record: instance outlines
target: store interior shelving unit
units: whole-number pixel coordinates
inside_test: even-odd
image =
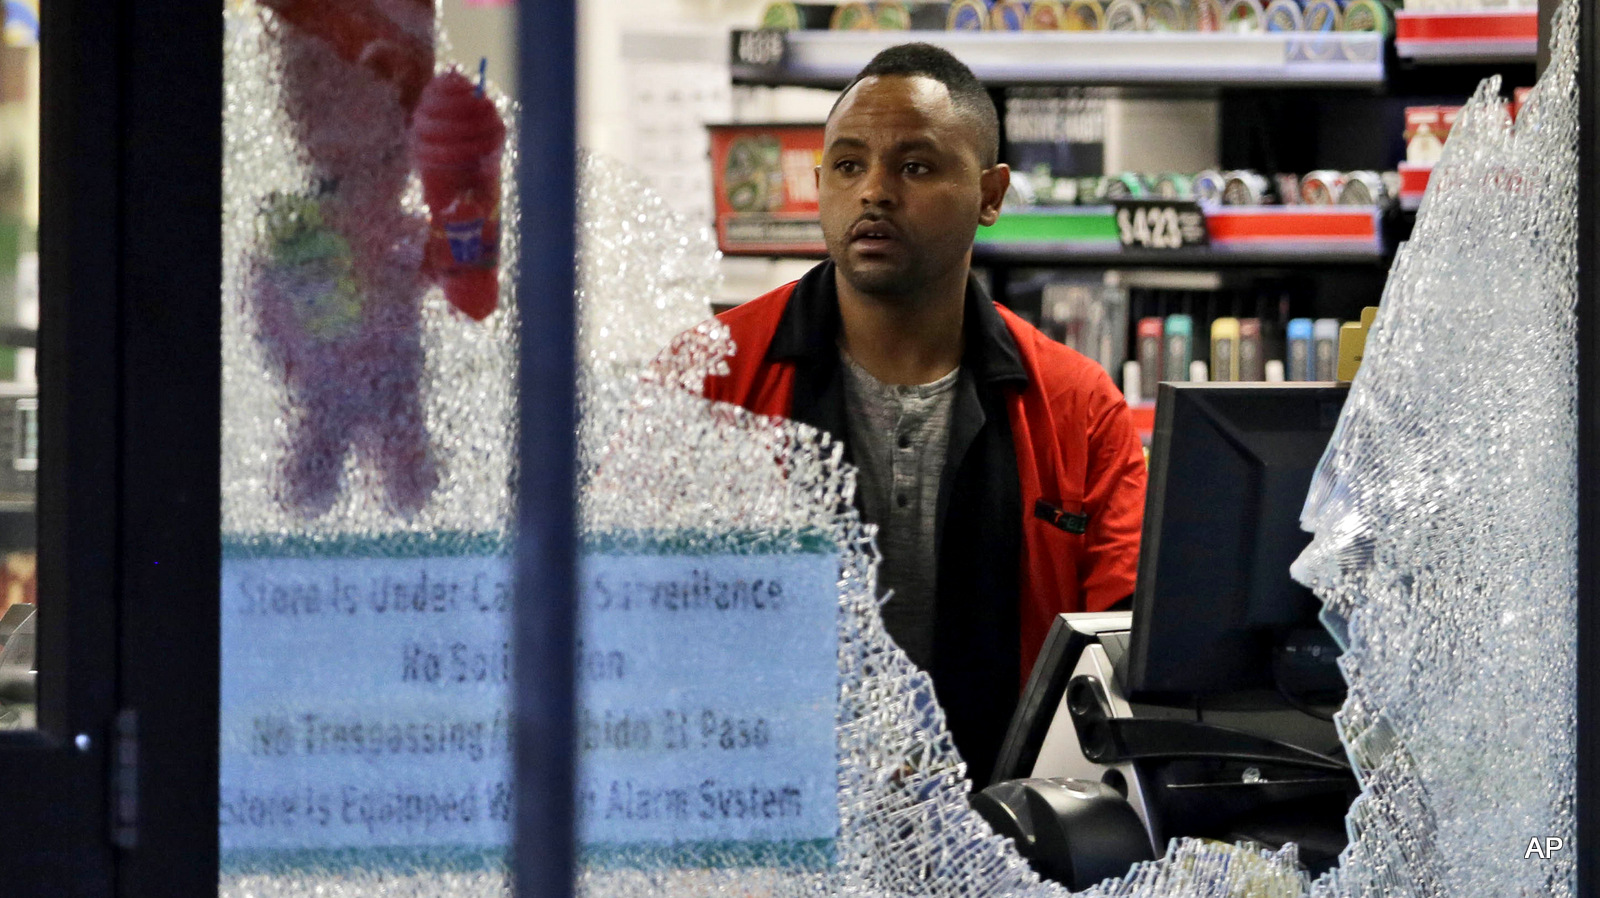
[[[1315,170],[1394,170],[1404,155],[1404,107],[1411,105],[1459,105],[1489,73],[1505,75],[1504,90],[1533,84],[1537,28],[1535,12],[1473,16],[1457,14],[1400,14],[1398,43],[1372,33],[1263,34],[1008,32],[734,32],[731,42],[731,74],[735,85],[841,88],[878,50],[910,39],[934,43],[955,52],[992,90],[1004,118],[1006,88],[1044,86],[1113,88],[1117,97],[1209,97],[1217,100],[1220,168],[1303,173]],[[974,254],[975,265],[987,270],[996,297],[1006,298],[1015,278],[1040,269],[1175,269],[1211,273],[1219,284],[1262,297],[1295,295],[1292,307],[1275,310],[1284,315],[1354,319],[1362,306],[1377,304],[1397,242],[1408,238],[1415,213],[1396,206],[1371,210],[1374,231],[1369,239],[1215,241],[1211,247],[1171,251],[1135,251],[1118,248],[1114,230],[1096,240],[1058,241],[981,233]],[[1071,207],[1017,214],[1104,216],[1106,209]],[[1221,313],[1255,315],[1250,307]]]
[[[1521,71],[1532,64],[1538,52],[1538,14],[1536,10],[1503,10],[1408,12],[1401,10],[1396,17],[1395,56],[1417,69],[1441,67],[1447,70],[1486,65],[1496,68],[1510,67],[1518,79],[1517,86],[1531,86],[1532,78]],[[1403,210],[1413,212],[1418,210],[1428,182],[1431,166],[1409,165],[1401,163],[1402,187],[1398,202]]]

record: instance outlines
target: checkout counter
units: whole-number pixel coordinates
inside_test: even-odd
[[[993,784],[973,796],[973,807],[1001,833],[1011,837],[1040,874],[1079,890],[1163,854],[1169,839],[1187,837],[1252,842],[1274,849],[1293,841],[1313,875],[1334,866],[1347,841],[1342,819],[1359,790],[1331,717],[1344,698],[1336,661],[1341,648],[1319,620],[1320,602],[1289,576],[1289,566],[1311,539],[1297,523],[1316,468],[1333,432],[1348,388],[1329,384],[1161,384],[1137,584],[1131,611],[1059,616],[1042,649],[1002,747]]]

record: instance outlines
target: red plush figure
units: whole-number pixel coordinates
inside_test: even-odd
[[[405,517],[422,509],[441,479],[429,440],[421,394],[424,371],[420,308],[428,283],[422,270],[427,221],[405,210],[401,200],[409,182],[408,131],[412,110],[433,73],[433,0],[262,0],[276,18],[267,29],[278,45],[284,103],[307,175],[307,187],[267,198],[263,214],[267,243],[256,263],[254,302],[262,345],[288,390],[287,449],[277,493],[283,503],[307,518],[325,513],[338,498],[350,453],[376,474],[388,510]]]

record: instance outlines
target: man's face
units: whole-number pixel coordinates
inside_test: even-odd
[[[927,77],[883,76],[863,79],[841,101],[826,126],[824,155],[818,174],[820,216],[826,244],[843,277],[860,293],[886,298],[915,298],[923,289],[967,265],[976,227],[994,223],[1010,178],[1004,165],[984,169],[975,127],[958,113],[944,84]]]

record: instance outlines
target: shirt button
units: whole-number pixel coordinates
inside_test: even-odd
[[[905,434],[901,434],[898,439],[898,446],[902,449],[910,448],[911,442],[909,435]]]
[[[907,507],[909,503],[909,499],[907,495],[903,493],[897,495],[896,499],[897,505],[901,508]]]

